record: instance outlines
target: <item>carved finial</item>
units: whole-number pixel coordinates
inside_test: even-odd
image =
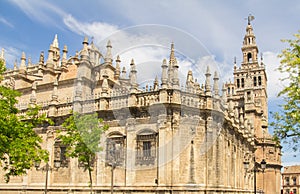
[[[178,68],[179,68],[176,57],[175,56],[174,43],[172,42],[171,46],[171,50],[169,64],[169,73],[168,71],[169,76],[169,78],[168,76],[170,86],[172,86],[174,88],[179,89],[179,81]]]
[[[83,41],[82,44],[83,44],[83,48],[80,52],[81,57],[80,55],[80,57],[83,59],[88,59],[89,58],[88,47],[88,43],[89,45],[88,41],[88,37],[86,36],[85,36]]]
[[[106,48],[107,47],[112,47],[111,42],[112,41],[108,40]]]
[[[88,38],[89,37],[85,36],[83,42],[83,44],[88,44]]]
[[[126,79],[126,75],[127,71],[126,73],[126,68],[124,67],[123,66],[122,71],[121,78],[124,79]]]
[[[134,66],[135,65],[133,57],[131,60],[131,64],[129,65]]]
[[[14,70],[17,70],[18,69],[17,64],[17,58],[14,63]]]
[[[68,50],[66,45],[64,45],[63,52],[62,61],[62,65],[65,65],[67,61],[67,56]]]
[[[157,91],[158,90],[158,86],[159,82],[158,81],[158,77],[156,76],[153,84],[154,86],[153,87],[154,91]]]
[[[163,59],[162,66],[161,65],[162,70],[161,81],[161,85],[164,90],[167,86],[168,77],[167,76],[167,66],[168,68],[167,64],[167,60],[165,59]]]
[[[210,73],[210,69],[208,65],[207,67],[206,74],[212,75]]]
[[[44,51],[41,51],[39,61],[39,63],[42,63],[43,65],[44,61]]]
[[[63,52],[66,52],[67,54],[68,50],[67,45],[64,45],[63,50]]]
[[[32,66],[32,63],[30,55],[28,58],[28,67]]]
[[[26,61],[26,57],[25,52],[22,52],[22,54],[21,59],[25,59]]]
[[[58,39],[58,37],[56,33],[52,44],[52,46],[55,48],[59,48]]]
[[[130,82],[132,91],[134,91],[137,87],[137,77],[136,73],[137,75],[136,67],[134,61],[134,59],[132,59],[130,65],[130,69],[131,67],[130,72]]]
[[[219,77],[217,71],[215,71],[213,81],[214,79],[214,89],[213,87],[214,91],[214,95],[216,96],[219,96]]]
[[[107,48],[105,59],[105,62],[108,63],[112,63],[113,59],[112,58],[111,48],[112,50],[111,42],[112,41],[108,40],[106,48]]]
[[[175,48],[174,50],[174,44],[172,41],[171,45],[171,49],[169,62],[170,64],[174,64],[176,59],[175,56],[175,52],[174,54],[175,50],[174,52]]]
[[[20,69],[21,70],[26,71],[26,57],[25,52],[22,52],[21,61],[19,70]]]
[[[209,66],[207,66],[207,70],[205,76],[206,76],[205,85],[205,94],[210,95],[211,95],[211,91],[210,80],[211,73],[210,72]]]
[[[54,52],[55,52],[53,48],[53,45],[51,44],[49,49],[48,52],[48,57],[46,62],[46,66],[49,68],[53,68],[54,66]]]
[[[117,57],[116,62],[121,62],[120,57],[118,54]]]
[[[115,77],[116,79],[119,78],[120,74],[120,65],[121,59],[120,61],[120,57],[118,54],[116,61]]]

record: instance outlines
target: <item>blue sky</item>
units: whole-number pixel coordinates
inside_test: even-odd
[[[263,53],[264,62],[267,67],[268,77],[269,111],[278,110],[278,105],[282,102],[276,96],[283,84],[277,79],[283,76],[275,70],[279,63],[277,56],[286,45],[279,40],[289,38],[300,29],[300,1],[294,0],[286,1],[274,0],[258,1],[260,0],[228,1],[215,0],[211,1],[192,0],[182,1],[177,0],[171,1],[162,0],[158,1],[140,1],[136,0],[120,1],[115,0],[105,1],[91,0],[87,1],[75,0],[71,1],[61,0],[44,1],[40,0],[1,0],[0,5],[1,9],[0,16],[0,47],[5,49],[5,56],[8,68],[12,68],[14,61],[20,61],[21,53],[25,52],[27,57],[31,57],[32,63],[37,63],[41,51],[45,51],[45,55],[56,33],[58,36],[60,49],[64,44],[68,46],[69,55],[74,55],[76,51],[82,49],[83,36],[92,37],[97,47],[103,50],[108,39],[112,39],[113,55],[120,54],[122,62],[128,65],[133,56],[140,69],[140,75],[150,70],[147,65],[161,63],[162,59],[167,56],[169,44],[173,41],[180,57],[182,75],[189,68],[193,68],[193,64],[214,64],[214,68],[220,72],[222,81],[227,81],[232,76],[233,64],[233,58],[237,57],[237,63],[241,62],[242,56],[241,47],[247,23],[245,19],[250,14],[254,15],[255,19],[252,23],[260,52]],[[291,157],[295,154],[287,146],[282,159],[285,165],[300,163],[299,157]],[[203,78],[203,68],[198,68],[196,75]],[[186,41],[193,45],[192,49],[186,47]],[[154,76],[155,65],[151,70]]]

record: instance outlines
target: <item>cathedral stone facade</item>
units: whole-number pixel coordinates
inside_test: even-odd
[[[184,87],[180,83],[178,72],[180,65],[176,60],[174,44],[172,42],[169,59],[162,60],[160,76],[142,89],[137,82],[138,74],[134,60],[131,61],[128,77],[125,68],[121,68],[122,64],[119,56],[113,59],[111,41],[107,43],[105,54],[99,51],[93,42],[89,43],[88,39],[84,38],[82,49],[73,56],[67,57],[68,51],[66,45],[60,50],[57,35],[51,45],[46,59],[42,51],[38,64],[34,64],[22,54],[20,64],[15,64],[13,69],[6,72],[2,83],[22,93],[18,105],[21,115],[26,113],[29,105],[36,104],[41,106],[40,112],[45,114],[54,121],[55,125],[37,129],[36,132],[44,138],[42,146],[50,152],[49,171],[43,171],[32,168],[24,177],[13,177],[7,185],[2,179],[0,185],[0,193],[41,193],[47,183],[48,193],[90,193],[88,172],[84,171],[77,160],[65,156],[66,148],[57,137],[56,129],[61,129],[62,122],[74,111],[84,114],[94,112],[110,127],[102,137],[103,152],[98,153],[93,164],[93,189],[95,193],[192,193],[253,193],[255,179],[257,191],[272,194],[280,192],[280,179],[281,159],[280,146],[274,143],[268,131],[267,77],[264,63],[258,60],[258,49],[250,21],[247,26],[242,48],[243,60],[239,68],[235,61],[233,69],[234,81],[223,84],[220,90],[218,73],[211,73],[208,64],[205,75],[205,83],[201,84],[193,77],[193,71],[188,71]],[[266,169],[261,169],[260,163],[263,159],[267,162]],[[60,161],[60,168],[55,168],[54,161]],[[249,164],[249,168],[245,168],[245,163]]]

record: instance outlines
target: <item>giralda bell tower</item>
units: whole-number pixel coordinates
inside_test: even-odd
[[[234,109],[238,109],[238,113],[240,117],[243,117],[245,124],[254,135],[256,147],[255,156],[254,160],[257,168],[256,177],[256,185],[257,191],[262,191],[266,194],[280,193],[280,180],[281,158],[281,147],[273,141],[272,137],[268,131],[268,105],[267,82],[266,66],[263,62],[263,57],[259,55],[259,50],[256,43],[256,39],[251,22],[255,18],[251,15],[249,15],[245,34],[241,50],[243,55],[240,67],[237,67],[236,60],[234,62],[234,79],[233,83],[226,83],[228,99],[234,102]],[[262,160],[266,161],[267,165],[264,171],[259,167]]]

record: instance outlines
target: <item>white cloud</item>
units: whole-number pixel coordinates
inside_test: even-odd
[[[13,65],[16,60],[18,61],[19,59],[18,60],[17,56],[21,56],[21,51],[19,49],[12,47],[8,47],[10,46],[6,47],[5,46],[4,56],[7,65],[10,64],[10,66],[6,68],[13,68],[12,63]]]
[[[46,1],[34,0],[12,0],[11,3],[12,3],[21,9],[31,20],[40,22],[42,24],[55,26],[59,28],[61,26],[58,22],[60,17],[62,17],[67,14],[62,10],[62,9],[57,6]]]
[[[97,39],[98,40],[102,40],[109,36],[113,33],[117,31],[118,31],[118,27],[113,25],[102,22],[97,22],[87,23],[81,22],[75,19],[72,15],[68,14],[63,19],[64,24],[71,30],[77,34],[87,36],[93,37]]]
[[[14,25],[5,19],[6,18],[0,17],[0,23],[2,23],[12,28],[14,27]]]
[[[69,15],[64,18],[64,22],[70,30],[81,35],[93,37],[96,44],[103,51],[103,55],[105,55],[105,48],[107,40],[111,40],[113,49],[114,60],[118,54],[120,56],[122,66],[125,66],[128,74],[130,70],[129,64],[133,58],[137,67],[138,75],[137,73],[138,82],[143,85],[153,81],[156,76],[160,79],[161,73],[161,66],[163,58],[169,58],[170,50],[170,43],[174,41],[175,47],[175,54],[177,58],[179,66],[179,75],[181,84],[184,85],[185,83],[188,70],[192,70],[195,77],[201,85],[204,83],[207,66],[210,66],[211,77],[211,81],[216,70],[218,73],[219,77],[224,78],[225,74],[227,78],[227,72],[221,72],[226,69],[226,65],[221,65],[221,63],[216,61],[215,56],[210,54],[202,44],[191,35],[177,28],[161,25],[143,25],[130,27],[121,29],[117,26],[101,22],[81,22]],[[221,79],[220,84],[225,81]]]
[[[114,58],[119,54],[123,65],[126,66],[128,72],[131,59],[134,58],[138,72],[138,81],[142,82],[146,80],[153,80],[156,76],[160,77],[162,60],[169,57],[170,51],[170,43],[174,41],[175,47],[175,52],[178,58],[179,67],[179,74],[183,83],[185,82],[187,70],[193,69],[195,74],[194,77],[202,81],[208,64],[211,68],[211,72],[218,70],[219,74],[221,74],[216,64],[215,58],[211,56],[205,47],[191,35],[177,28],[161,25],[139,25],[121,29],[116,26],[101,22],[94,22],[90,23],[77,21],[73,16],[69,15],[64,18],[64,22],[70,30],[78,34],[93,37],[96,44],[103,51],[103,55],[105,55],[105,48],[107,40],[111,40],[113,49]]]
[[[174,41],[177,51],[191,60],[181,60],[182,66],[180,70],[185,75],[190,65],[194,71],[201,71],[193,77],[203,77],[206,70],[207,63],[216,67],[211,72],[218,70],[223,82],[228,81],[232,76],[232,66],[227,61],[235,55],[239,56],[238,51],[241,45],[236,43],[242,42],[243,30],[236,26],[246,22],[241,18],[238,19],[239,12],[229,12],[229,6],[225,6],[217,12],[212,13],[207,10],[214,9],[219,5],[212,3],[191,1],[183,6],[176,1],[172,3],[172,9],[165,9],[170,5],[162,2],[148,3],[146,5],[139,3],[124,3],[120,2],[121,5],[114,8],[117,10],[122,8],[123,11],[118,14],[126,13],[125,17],[134,23],[146,23],[150,21],[156,21],[160,23],[166,23],[188,29],[195,34],[197,34],[197,38],[190,34],[180,29],[169,26],[157,25],[142,25],[129,27],[122,29],[118,26],[103,22],[96,21],[92,22],[79,21],[70,14],[67,13],[57,6],[48,2],[36,0],[27,1],[23,0],[13,0],[12,2],[16,5],[33,20],[49,24],[53,24],[57,22],[56,18],[60,17],[68,29],[80,35],[94,37],[94,41],[105,54],[105,46],[108,39],[112,41],[114,55],[119,54],[124,65],[129,66],[131,58],[135,58],[136,63],[140,65],[143,70],[147,62],[152,64],[156,63],[161,64],[162,59],[168,56],[170,42]],[[267,66],[268,82],[268,94],[270,100],[276,98],[278,93],[283,88],[283,84],[278,78],[283,75],[275,70],[279,64],[279,60],[275,51],[266,51],[264,54],[264,62]],[[258,39],[260,43],[268,42],[268,38],[263,34],[258,31]],[[149,20],[145,10],[158,10],[157,14],[151,15],[152,19]],[[203,44],[217,52],[213,57]],[[0,18],[0,22],[10,26],[13,26],[3,18]],[[256,10],[255,16],[259,19],[263,19],[260,15],[260,10]],[[182,14],[188,10],[193,16]],[[135,12],[127,12],[128,8],[136,10]],[[272,39],[274,39],[274,33],[280,33],[277,31],[272,31]],[[181,16],[174,22],[174,15]],[[154,68],[151,68],[150,74],[153,75]],[[262,28],[258,22],[258,26],[256,30]],[[198,65],[195,66],[191,65],[193,62]],[[256,29],[256,21],[254,21],[254,26]],[[191,42],[197,42],[193,46]],[[250,7],[255,5],[248,4]]]

